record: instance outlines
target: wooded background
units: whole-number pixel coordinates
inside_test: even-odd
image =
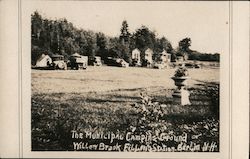
[[[129,26],[127,21],[125,20],[121,23],[120,36],[118,37],[112,37],[108,36],[101,32],[94,32],[90,30],[85,30],[81,28],[77,28],[70,22],[69,22],[64,18],[56,20],[52,20],[41,16],[36,10],[31,16],[31,43],[32,41],[31,51],[32,65],[34,65],[36,61],[42,53],[46,53],[50,55],[55,54],[59,54],[64,55],[66,59],[72,54],[77,52],[82,55],[91,57],[95,56],[99,56],[105,61],[108,57],[112,57],[121,58],[130,63],[132,62],[131,57],[131,53],[133,49],[137,48],[143,53],[147,48],[151,48],[154,52],[153,59],[157,59],[157,57],[164,49],[171,54],[172,61],[175,61],[176,56],[188,55],[188,60],[213,61],[219,61],[220,57],[220,53],[202,53],[198,51],[190,49],[191,43],[191,38],[187,37],[183,38],[179,43],[178,48],[173,48],[170,41],[165,37],[157,37],[157,33],[154,31],[152,31],[147,27],[143,25],[139,28],[132,32],[129,31]]]

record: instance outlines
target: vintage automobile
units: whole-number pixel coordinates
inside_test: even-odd
[[[153,68],[160,69],[166,68],[167,66],[165,63],[161,62],[157,62],[153,63]]]
[[[89,57],[89,61],[88,59],[89,62],[89,65],[96,66],[102,66],[101,57],[97,56],[93,56],[95,57]]]
[[[132,66],[138,66],[136,67],[141,66],[141,62],[137,59],[132,59]]]
[[[106,62],[108,66],[113,66],[124,67],[126,67],[124,68],[129,67],[129,63],[127,63],[124,59],[118,58],[108,57]]]
[[[116,59],[116,61],[118,64],[118,66],[122,67],[126,67],[124,68],[129,67],[129,63],[128,63],[123,59],[118,59],[120,58]]]
[[[52,58],[52,62],[50,67],[52,67],[50,68],[57,70],[55,69],[66,70],[67,69],[67,65],[64,60],[64,56],[62,55],[52,55],[51,58]]]
[[[193,63],[185,63],[185,67],[190,68],[201,68],[199,64]]]
[[[75,53],[71,55],[69,59],[68,66],[72,68],[70,69],[77,69],[75,70],[82,69],[86,69],[88,64],[88,58],[89,57],[80,55],[77,53]]]

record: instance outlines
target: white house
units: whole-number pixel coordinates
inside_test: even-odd
[[[153,52],[149,47],[145,52],[144,60],[147,61],[148,65],[147,63],[147,66],[152,64],[153,63],[152,54],[153,56]]]
[[[36,67],[45,67],[49,66],[52,62],[52,60],[49,55],[42,54],[38,59],[36,62]]]
[[[163,63],[167,63],[171,62],[171,54],[167,53],[167,51],[166,50],[162,50],[164,51],[160,53],[160,58]]]
[[[140,50],[136,48],[136,50],[135,48],[132,52],[132,61],[136,63],[134,64],[140,65],[141,61],[140,62],[141,58],[140,60],[140,54],[141,54]]]

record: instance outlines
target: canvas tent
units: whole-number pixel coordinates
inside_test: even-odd
[[[52,60],[49,55],[43,54],[38,58],[38,60],[36,62],[36,67],[48,67],[52,62]]]

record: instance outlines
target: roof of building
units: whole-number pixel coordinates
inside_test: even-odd
[[[77,53],[75,53],[70,56],[77,57],[81,57],[81,55]]]
[[[169,54],[171,53],[169,53],[164,49],[161,53],[162,54],[166,54],[164,55]]]
[[[153,52],[153,50],[149,48],[148,48],[144,51],[147,52],[145,51],[149,52],[147,51]]]
[[[131,51],[134,52],[136,51],[140,53],[141,51],[137,48],[136,48]]]
[[[37,60],[38,61],[42,61],[40,60],[44,59],[47,55],[50,59],[49,55],[43,53]]]
[[[55,54],[54,54],[50,57],[65,57],[63,55]]]

